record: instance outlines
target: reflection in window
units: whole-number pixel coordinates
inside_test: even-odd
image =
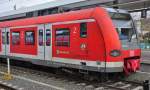
[[[20,43],[20,32],[12,32],[12,45],[19,45]]]
[[[6,41],[5,40],[6,36],[5,38],[5,32],[2,32],[2,42],[4,45]]]
[[[6,43],[9,44],[9,32],[7,32],[7,36],[6,40],[7,38]]]
[[[131,20],[131,18],[130,14],[126,14],[120,13],[109,12],[109,14],[112,19],[119,20]]]
[[[119,35],[121,41],[122,40],[129,40],[129,38],[130,38],[132,33],[132,29],[130,28],[122,28],[118,29],[117,27],[117,31]]]
[[[87,37],[87,23],[81,23],[80,26],[80,37],[85,38]]]
[[[50,29],[47,29],[46,32],[46,46],[50,46],[51,42],[51,33]]]
[[[42,46],[43,46],[43,30],[41,28],[39,31],[39,45]]]
[[[57,30],[56,31],[56,46],[69,46],[70,42],[70,33],[69,29],[59,29]]]
[[[25,44],[28,45],[34,45],[35,43],[35,35],[34,31],[29,31],[25,32]]]

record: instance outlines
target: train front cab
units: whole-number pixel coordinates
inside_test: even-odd
[[[138,38],[136,29],[133,21],[132,18],[128,12],[121,10],[116,10],[112,9],[114,10],[108,10],[109,13],[117,32],[118,33],[122,48],[120,54],[121,52],[121,55],[124,61],[124,71],[127,75],[131,73],[132,72],[136,72],[138,69],[139,71],[140,65],[141,51],[138,45]]]

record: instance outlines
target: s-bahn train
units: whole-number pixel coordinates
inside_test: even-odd
[[[131,17],[129,13],[123,10],[99,7],[94,8],[86,9],[75,11],[66,12],[62,13],[36,17],[15,20],[7,21],[0,22],[0,57],[7,57],[18,60],[26,61],[30,62],[34,64],[59,68],[63,67],[68,68],[91,71],[112,73],[117,72],[125,72],[128,74],[137,71],[140,67],[141,50],[138,46],[138,40],[136,31],[135,26]]]

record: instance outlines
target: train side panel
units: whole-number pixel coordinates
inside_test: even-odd
[[[33,55],[37,55],[37,27],[32,27],[28,28],[21,28],[11,29],[10,36],[10,40],[11,38],[10,43],[10,53],[26,54]]]
[[[105,48],[103,43],[103,39],[101,35],[101,33],[98,27],[96,22],[86,22],[82,23],[70,24],[54,25],[53,28],[53,57],[67,58],[74,59],[89,61],[97,61],[104,60],[104,52]],[[68,35],[64,36],[64,37],[56,33],[66,32],[64,31],[67,30],[69,32]],[[84,28],[84,25],[83,27],[80,25],[85,24],[86,24],[86,27],[87,31],[83,32],[82,33],[81,28]],[[68,41],[67,43],[63,42],[59,43],[59,40],[62,41],[66,39]],[[87,34],[85,36],[81,36],[81,34],[85,34],[83,33]]]

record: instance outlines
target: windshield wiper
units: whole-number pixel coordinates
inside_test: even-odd
[[[130,43],[134,34],[137,34],[136,31],[136,29],[132,18],[131,26],[132,26],[131,30],[132,28],[132,33],[130,39],[129,37],[129,41]],[[137,35],[136,36],[137,39]]]
[[[132,33],[130,37],[129,36],[129,41],[130,43],[134,34],[134,29],[132,27]]]

